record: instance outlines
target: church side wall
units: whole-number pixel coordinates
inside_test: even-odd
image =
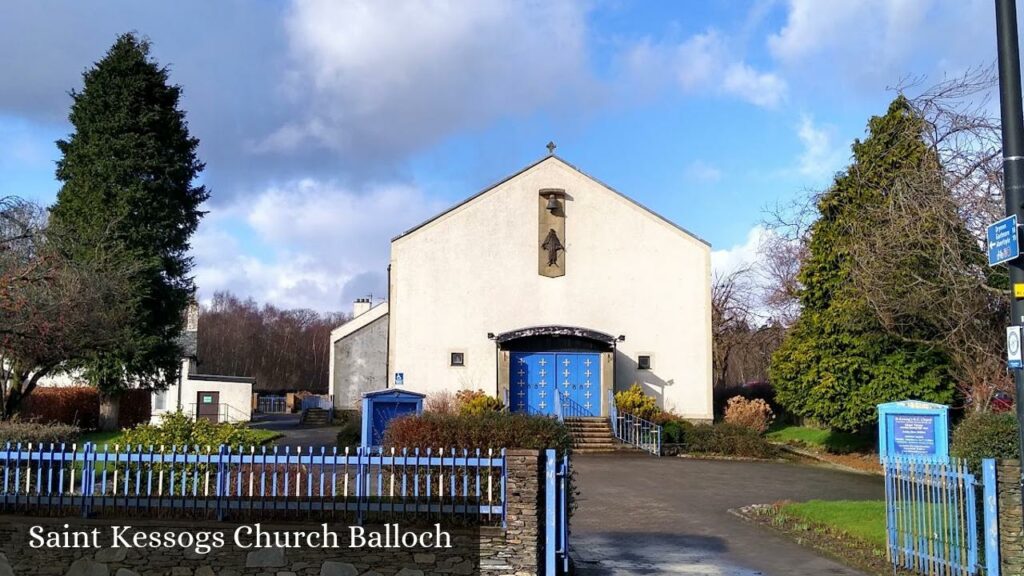
[[[337,410],[359,410],[362,397],[366,392],[383,389],[388,386],[386,370],[388,325],[388,316],[386,314],[334,343],[333,385],[334,405]]]
[[[403,372],[407,388],[429,394],[438,390],[481,389],[500,398],[497,347],[486,335],[540,324],[578,326],[626,337],[618,346],[615,361],[615,389],[623,389],[638,381],[666,407],[694,420],[711,417],[710,248],[554,158],[538,165],[392,244],[390,380],[394,372]],[[565,276],[552,278],[538,274],[538,190],[553,187],[566,189]],[[449,366],[450,352],[465,351],[465,367]],[[652,355],[652,370],[637,370],[637,355]]]

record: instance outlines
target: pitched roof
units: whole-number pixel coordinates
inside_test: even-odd
[[[466,199],[452,206],[438,214],[392,238],[393,242],[411,234],[457,209],[471,202],[503,184],[515,178],[548,160],[554,159],[621,197],[655,217],[705,245],[711,247],[710,243],[697,235],[664,216],[658,213],[609,185],[589,174],[555,154],[549,154],[533,162],[516,172],[487,187]]]

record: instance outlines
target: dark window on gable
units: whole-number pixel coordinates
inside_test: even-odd
[[[464,366],[465,364],[464,352],[452,352],[450,355],[450,366]]]
[[[638,368],[643,370],[647,370],[651,369],[651,355],[639,355],[637,365],[638,363]]]

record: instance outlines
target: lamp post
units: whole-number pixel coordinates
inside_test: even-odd
[[[1018,222],[1024,214],[1024,119],[1022,115],[1020,62],[1015,0],[995,0],[996,20],[1003,159],[1004,193],[1006,216],[1018,215]],[[1016,297],[1015,285],[1024,285],[1024,261],[1019,258],[1007,263],[1011,290],[1010,326],[1024,324],[1024,299]],[[1024,422],[1024,370],[1013,369],[1016,394],[1015,406],[1018,422]],[[1024,454],[1024,426],[1019,426],[1019,442]],[[1020,481],[1024,487],[1024,473]]]

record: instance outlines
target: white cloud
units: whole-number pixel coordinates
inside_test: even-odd
[[[427,2],[400,0],[384,3],[367,0],[299,0],[287,14],[286,31],[294,68],[291,96],[308,104],[308,115],[286,124],[253,147],[263,151],[291,151],[312,145],[352,155],[382,152],[401,154],[429,145],[460,129],[473,128],[493,120],[532,112],[539,108],[563,105],[568,109],[571,99],[587,81],[584,9],[581,4],[563,1],[502,2],[498,0],[467,2]]]
[[[625,82],[632,88],[639,86],[647,90],[661,87],[667,77],[671,78],[679,89],[687,93],[716,92],[730,95],[760,107],[774,107],[784,100],[788,89],[786,81],[775,73],[759,71],[739,59],[730,57],[729,40],[714,29],[690,37],[681,42],[667,42],[655,43],[647,38],[628,47],[620,55],[617,63],[624,73]]]
[[[712,273],[717,276],[723,276],[744,268],[756,268],[759,261],[758,253],[766,235],[770,233],[762,225],[757,225],[749,231],[744,242],[725,249],[713,250],[711,254]]]
[[[811,83],[819,84],[825,74],[832,81],[845,85],[856,85],[873,91],[897,84],[910,70],[935,76],[992,61],[995,55],[995,41],[978,42],[977,38],[992,38],[994,33],[994,12],[991,1],[967,0],[952,2],[938,2],[934,0],[846,0],[842,1],[788,0],[784,25],[766,39],[771,55],[792,74],[805,76]]]
[[[818,180],[831,178],[842,166],[845,147],[834,143],[834,132],[831,128],[816,126],[811,116],[804,114],[797,127],[797,135],[803,147],[797,162],[797,170],[800,175]]]
[[[328,181],[303,180],[259,192],[247,201],[212,211],[193,240],[197,282],[202,297],[207,298],[216,290],[227,290],[285,307],[307,307],[322,310],[348,310],[350,297],[372,291],[377,296],[384,296],[390,238],[439,211],[443,205],[416,188],[404,185],[385,185],[358,192]],[[259,239],[259,247],[242,245],[246,235]]]
[[[696,90],[704,87],[709,83],[713,81],[724,58],[724,45],[721,36],[713,30],[700,34],[694,35],[674,48],[672,57],[676,80],[681,88],[685,90]]]
[[[709,183],[718,182],[722,176],[721,170],[715,166],[703,160],[695,160],[688,165],[687,170],[687,175],[691,178],[700,182]]]
[[[757,71],[744,63],[734,63],[727,69],[723,83],[723,87],[726,91],[760,107],[771,108],[776,107],[785,97],[787,90],[787,83],[776,74]]]

